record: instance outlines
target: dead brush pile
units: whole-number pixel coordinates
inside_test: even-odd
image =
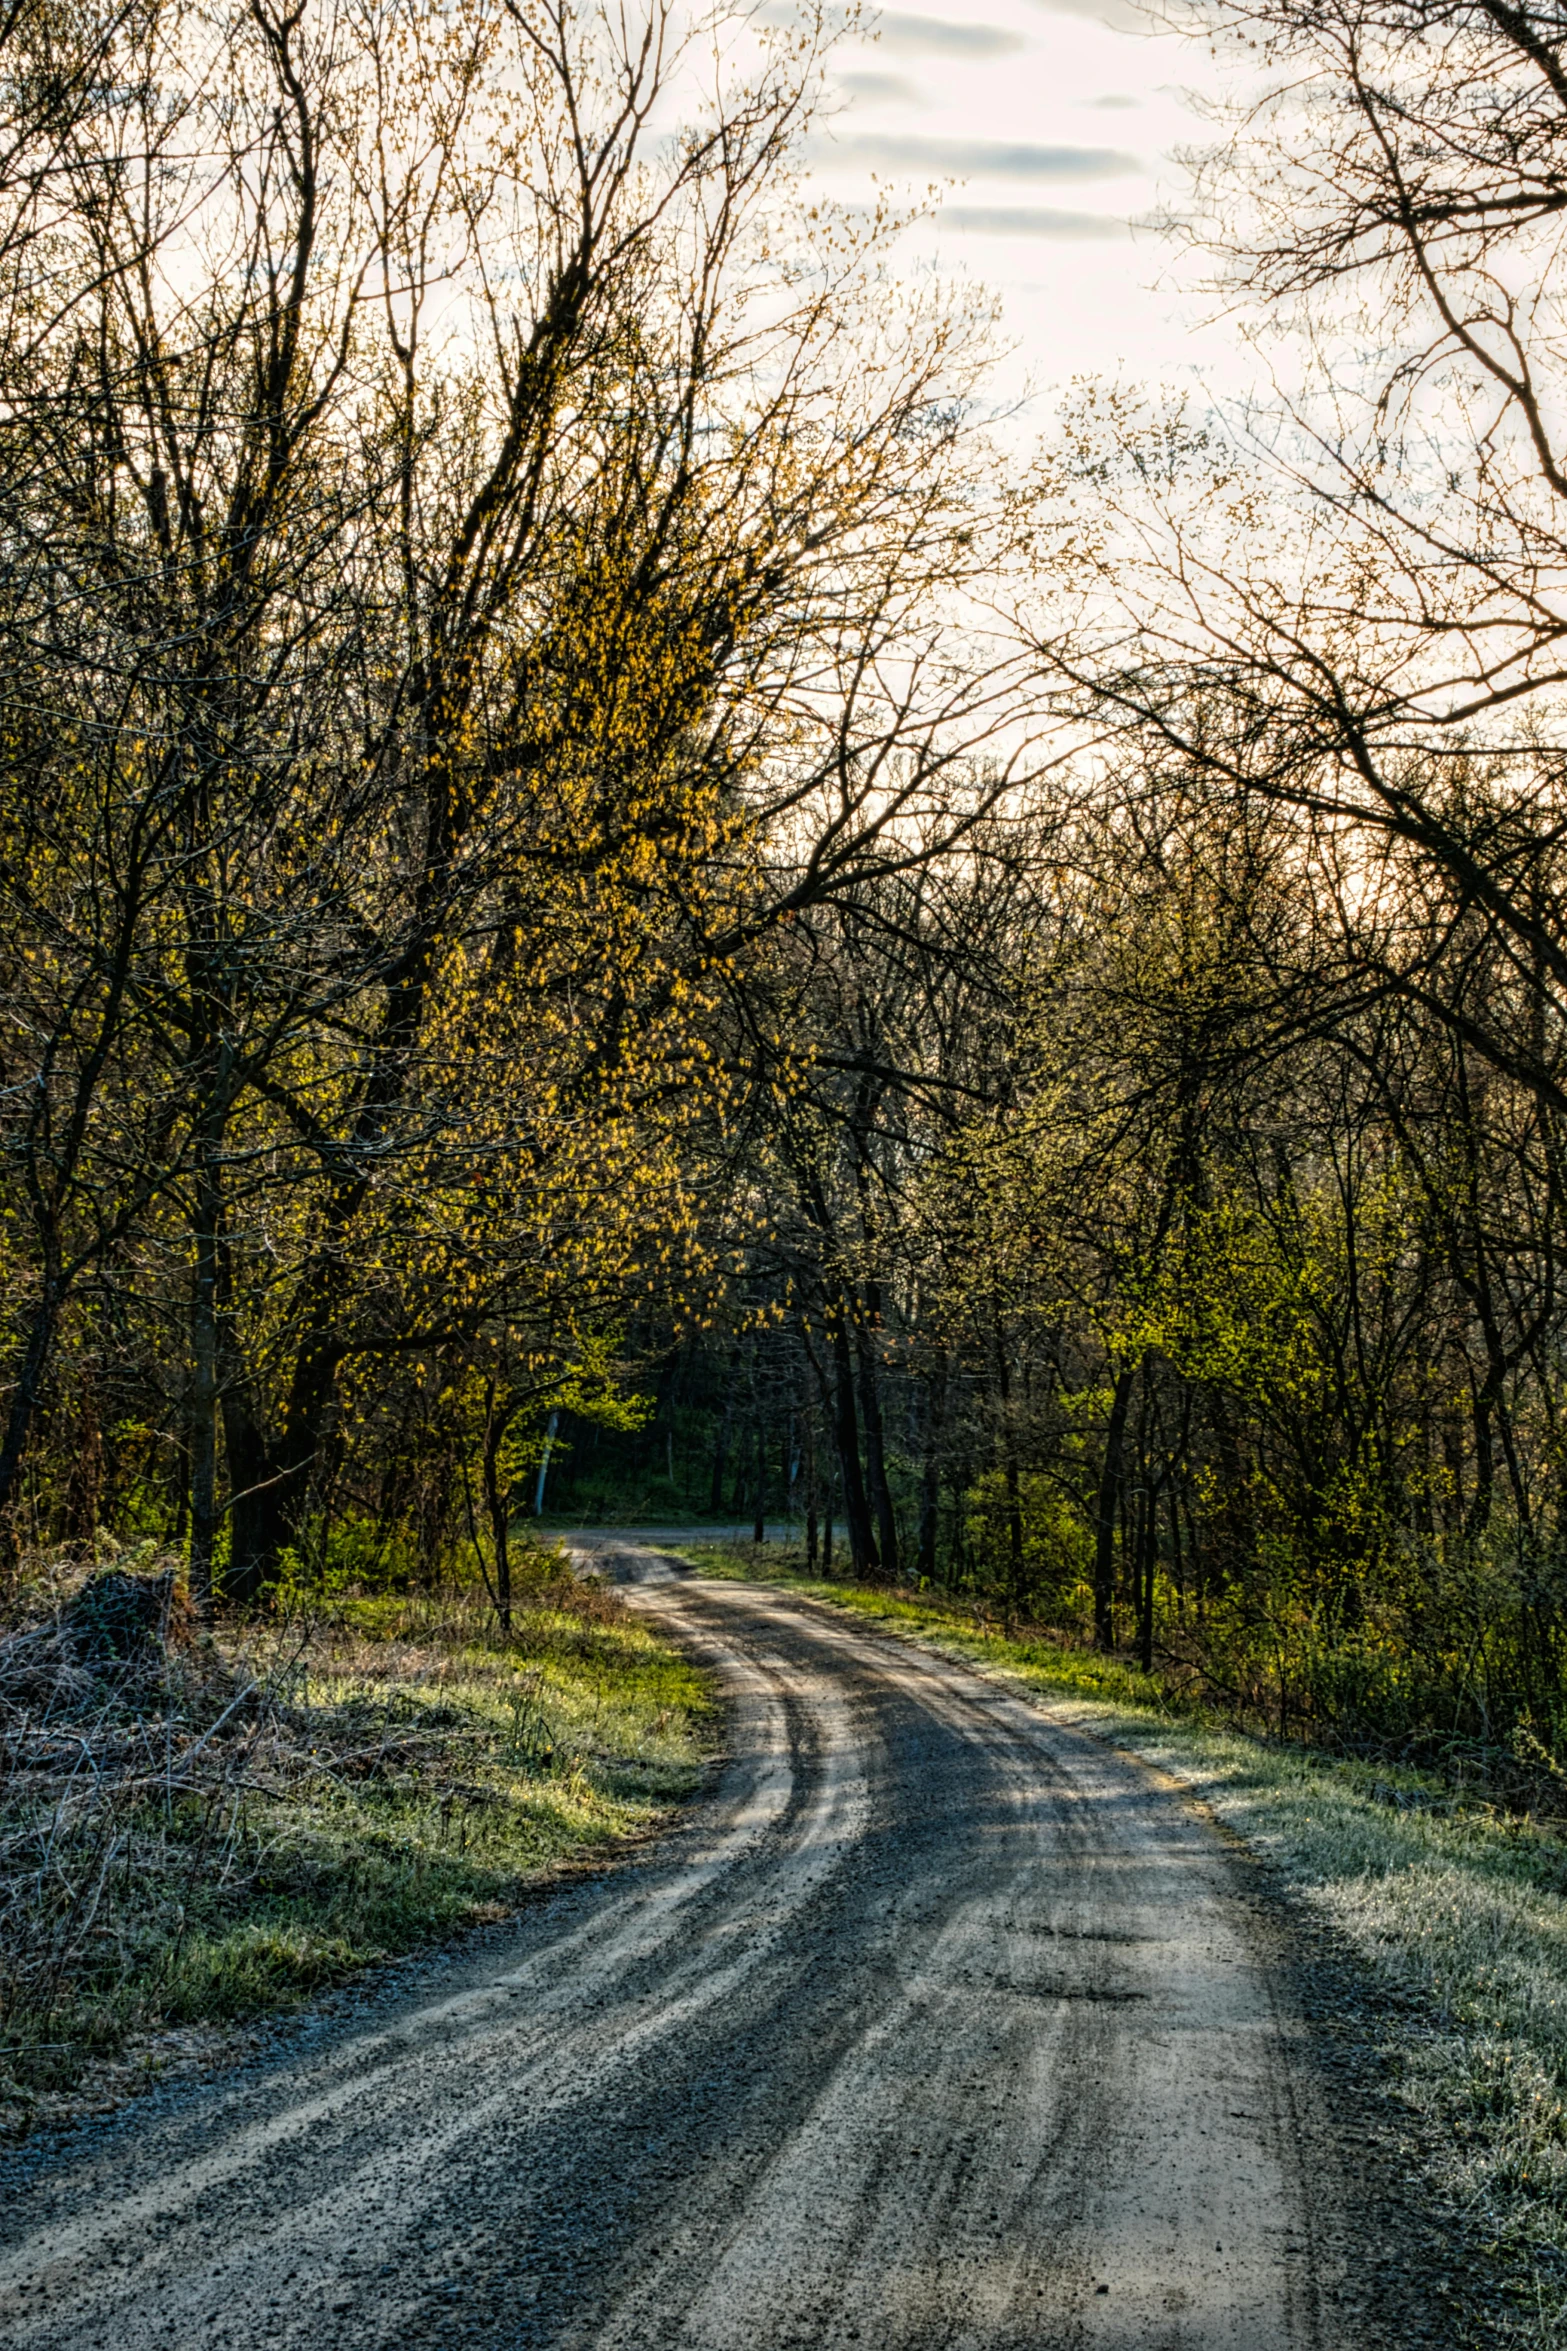
[[[504,1644],[473,1594],[437,1604],[341,1600],[334,1609],[214,1634],[191,1616],[172,1564],[155,1561],[135,1574],[117,1567],[85,1577],[0,1637],[0,2123],[16,2128],[49,2111],[94,2062],[169,2028],[226,2024],[302,1999],[365,1965],[508,1907],[542,1866],[649,1826],[700,1768],[690,1721],[705,1697],[690,1668],[631,1624],[612,1595],[547,1578]]]
[[[117,1870],[124,1867],[130,1825],[156,1789],[170,1797],[210,1778],[228,1758],[213,1744],[237,1696],[216,1656],[193,1641],[172,1573],[138,1575],[112,1571],[85,1584],[60,1613],[0,1637],[0,2010],[7,2017],[50,1993],[95,1933]]]

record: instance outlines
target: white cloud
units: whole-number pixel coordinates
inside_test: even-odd
[[[1110,240],[1124,238],[1129,232],[1128,222],[1121,217],[1042,208],[958,206],[944,206],[935,217],[937,225],[975,234],[1013,238],[1064,240]]]
[[[1114,149],[1016,143],[965,139],[934,139],[911,135],[863,133],[822,140],[816,151],[823,166],[836,161],[865,164],[898,173],[1025,180],[1091,180],[1135,174],[1143,168],[1136,157]]]
[[[895,54],[942,54],[979,60],[1018,52],[1030,46],[1026,36],[1015,30],[985,22],[870,9],[858,18],[844,6],[829,6],[821,12],[826,23]],[[763,23],[793,27],[801,22],[802,10],[795,0],[766,0],[756,13]]]
[[[905,77],[883,73],[858,71],[841,73],[836,76],[837,85],[848,95],[873,103],[919,103],[922,95],[916,85]]]
[[[976,58],[1021,52],[1028,44],[1018,32],[994,25],[899,13],[883,13],[868,22],[867,33],[884,51],[894,54],[933,53]]]
[[[1156,7],[1139,5],[1139,0],[1035,0],[1035,4],[1050,12],[1081,18],[1117,32],[1149,35],[1166,28]]]

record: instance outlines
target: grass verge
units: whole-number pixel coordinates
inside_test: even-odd
[[[1131,1751],[1182,1781],[1286,1878],[1297,1895],[1344,1938],[1399,2000],[1389,2013],[1395,2092],[1420,2119],[1419,2152],[1438,2194],[1494,2258],[1511,2289],[1507,2339],[1545,2351],[1567,2348],[1567,1849],[1555,1831],[1460,1797],[1438,1779],[1256,1738],[1191,1707],[1175,1711],[1157,1685],[1125,1663],[1030,1634],[1009,1638],[941,1599],[809,1580],[786,1553],[758,1554],[691,1545],[684,1554],[701,1572],[786,1585],[897,1635],[961,1658],[1047,1702],[1059,1717]]]
[[[308,2000],[365,1968],[509,1912],[544,1878],[653,1832],[703,1776],[715,1717],[704,1678],[600,1588],[556,1576],[528,1595],[504,1641],[476,1597],[340,1599],[327,1611],[182,1644],[115,1670],[75,1662],[59,1612],[0,1644],[0,2124],[12,2133],[97,2108],[224,2030]]]

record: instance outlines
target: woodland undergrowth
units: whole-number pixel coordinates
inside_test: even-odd
[[[0,2127],[13,2132],[101,2107],[163,2071],[222,2055],[245,2021],[310,2000],[369,1966],[509,1912],[541,1878],[651,1832],[703,1774],[709,1700],[697,1671],[632,1620],[610,1590],[572,1579],[546,1556],[522,1586],[509,1637],[500,1634],[480,1590],[336,1597],[206,1631],[183,1609],[173,1575],[95,1576],[56,1560],[37,1562],[17,1622],[0,1637]],[[166,1596],[152,1638],[95,1621],[93,1599],[118,1588]]]

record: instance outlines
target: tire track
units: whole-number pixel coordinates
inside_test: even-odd
[[[697,1820],[648,1860],[567,1891],[482,1946],[407,1971],[354,2015],[330,2017],[229,2081],[149,2099],[64,2149],[35,2149],[11,2164],[0,2248],[0,2322],[19,2351],[143,2351],[143,2346],[257,2344],[321,2351],[437,2344],[589,2351],[721,2351],[858,2342],[879,2351],[1199,2351],[1338,2351],[1356,2338],[1340,2306],[1357,2183],[1340,2157],[1273,1921],[1233,1857],[1196,1814],[1135,1764],[949,1662],[872,1637],[774,1592],[683,1579],[646,1551],[610,1551],[630,1599],[711,1663],[731,1701],[731,1763]]]

